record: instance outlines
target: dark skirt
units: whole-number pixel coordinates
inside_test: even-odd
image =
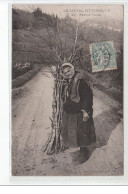
[[[63,115],[63,123],[61,133],[63,144],[64,146],[68,146],[73,148],[76,147],[85,147],[96,141],[95,129],[93,119],[94,118],[90,117],[87,122],[85,122],[83,120],[82,113],[73,114],[64,112]]]

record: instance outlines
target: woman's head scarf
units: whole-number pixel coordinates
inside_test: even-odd
[[[63,69],[67,67],[73,68],[71,69],[74,70],[74,66],[70,63],[64,63],[61,67],[62,73],[63,71]]]
[[[62,66],[62,68],[67,67],[65,66],[70,67],[74,69],[74,66],[70,63],[64,63]]]

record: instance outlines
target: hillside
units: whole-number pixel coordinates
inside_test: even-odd
[[[82,46],[81,47],[76,54],[76,57],[73,63],[79,69],[84,69],[86,75],[94,86],[105,92],[110,96],[115,98],[121,102],[122,101],[122,97],[123,69],[123,23],[119,21],[109,17],[104,16],[93,19],[88,19],[83,22],[79,24],[79,32],[78,36],[79,42],[78,47]],[[58,63],[58,59],[55,53],[52,48],[53,46],[59,51],[61,51],[61,57],[69,57],[72,51],[75,37],[76,21],[67,16],[61,19],[56,16],[43,13],[39,8],[31,13],[27,13],[26,11],[18,10],[13,10],[13,33],[12,31],[13,38],[12,51],[13,49],[12,58],[12,64],[14,65],[18,62],[42,63],[46,65],[54,65]],[[92,73],[91,58],[89,47],[89,44],[96,42],[103,42],[105,41],[113,41],[114,44],[115,54],[117,65],[117,70]]]

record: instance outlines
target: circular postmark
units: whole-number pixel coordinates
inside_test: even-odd
[[[91,61],[92,63],[92,71],[95,72],[106,70],[108,70],[117,69],[117,65],[115,59],[115,54],[114,50],[113,41],[108,41],[104,42],[94,43],[90,44]]]
[[[110,63],[110,53],[108,49],[105,45],[97,45],[99,46],[95,46],[97,47],[93,49],[93,53],[92,58],[93,56],[94,65],[96,65],[97,67],[97,65],[103,68],[104,69],[108,67]]]

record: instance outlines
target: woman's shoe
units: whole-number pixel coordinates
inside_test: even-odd
[[[75,160],[72,162],[76,165],[79,165],[87,161],[89,157],[89,152],[87,148],[83,147],[79,149],[81,150],[80,151],[79,154]]]

